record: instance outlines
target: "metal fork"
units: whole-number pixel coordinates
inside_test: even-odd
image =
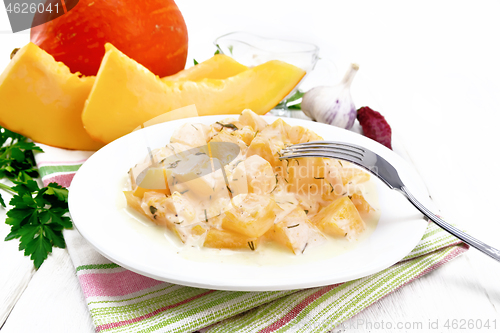
[[[370,172],[379,178],[390,188],[396,190],[401,193],[425,216],[431,220],[440,227],[467,244],[477,249],[500,262],[500,251],[474,238],[446,222],[434,214],[421,204],[409,191],[401,180],[397,171],[389,162],[377,154],[366,148],[348,143],[325,141],[315,141],[293,145],[286,148],[281,151],[280,160],[310,157],[332,158],[344,160],[357,164]]]

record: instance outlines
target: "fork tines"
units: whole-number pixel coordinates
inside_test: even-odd
[[[323,141],[314,141],[316,142],[301,143],[287,147],[281,151],[282,155],[279,159],[287,159],[307,157],[314,157],[337,158],[353,162],[360,162],[363,160],[365,149],[359,146],[341,142]]]

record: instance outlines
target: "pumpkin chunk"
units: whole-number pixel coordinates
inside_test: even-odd
[[[204,244],[205,247],[213,248],[240,249],[248,249],[255,250],[259,244],[258,239],[250,237],[230,231],[226,230],[222,230],[211,228],[207,233]]]
[[[346,196],[338,199],[324,208],[312,218],[312,222],[328,235],[339,237],[347,237],[348,240],[356,239],[354,238],[367,228],[355,206],[349,198]]]
[[[222,228],[228,230],[239,233],[248,237],[252,237],[256,238],[261,236],[269,230],[273,226],[275,217],[274,209],[276,205],[273,199],[268,196],[260,196],[252,193],[247,195],[243,194],[237,196],[232,199],[232,208],[225,212],[225,216],[222,223]]]

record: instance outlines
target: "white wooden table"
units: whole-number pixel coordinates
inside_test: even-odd
[[[271,1],[267,0],[228,1],[177,0],[186,21],[190,35],[189,67],[194,57],[199,61],[209,58],[215,49],[212,43],[215,37],[231,31],[242,30],[310,41],[320,45],[323,58],[330,59],[337,65],[337,79],[351,61],[359,63],[361,67],[352,87],[352,95],[358,107],[368,105],[384,114],[395,132],[393,140],[403,147],[428,186],[429,192],[443,216],[465,228],[470,234],[500,249],[500,193],[500,159],[498,155],[500,116],[500,19],[500,3],[496,1],[467,2],[457,1],[421,1],[413,3],[394,1]],[[472,249],[464,255],[386,297],[333,331],[352,332],[471,332],[500,332],[500,264]],[[31,262],[18,251],[16,241],[0,242],[0,324],[2,333],[21,332],[93,332],[94,328],[67,251],[57,248],[38,271],[33,270]],[[30,39],[27,33],[11,34],[4,7],[0,11],[0,71],[5,67],[12,49],[23,45]],[[453,320],[474,320],[474,329],[452,329]],[[7,235],[9,227],[0,222],[0,239]],[[490,328],[477,329],[478,325],[489,319]],[[5,220],[5,212],[0,208],[0,221]],[[449,320],[450,329],[444,327]]]

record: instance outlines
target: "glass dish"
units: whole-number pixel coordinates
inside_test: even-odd
[[[240,63],[249,67],[253,67],[271,60],[280,60],[296,66],[306,71],[306,74],[302,80],[271,112],[274,116],[290,116],[290,111],[287,107],[288,100],[297,92],[299,87],[308,75],[315,67],[319,59],[319,47],[314,44],[306,42],[273,38],[262,37],[248,32],[232,32],[217,38],[214,43],[220,52],[231,57]]]

